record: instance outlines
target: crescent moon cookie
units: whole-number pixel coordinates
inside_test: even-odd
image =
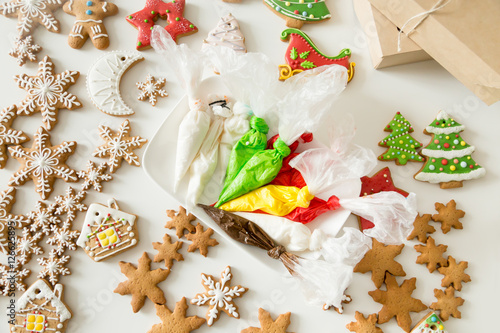
[[[0,13],[7,17],[18,17],[18,29],[20,37],[25,37],[31,34],[38,25],[41,24],[46,27],[49,31],[58,33],[60,31],[59,24],[60,24],[53,14],[54,11],[63,6],[63,0],[10,0],[12,1],[7,1],[0,4]]]
[[[100,0],[95,0],[91,1],[85,0],[70,0],[64,4],[63,10],[70,15],[76,16],[76,20],[69,35],[68,43],[72,48],[79,49],[85,44],[86,40],[90,37],[93,44],[97,49],[106,49],[109,45],[109,37],[106,29],[103,23],[104,18],[118,14],[118,8],[115,4]]]
[[[100,111],[113,116],[127,116],[135,113],[125,102],[121,97],[120,84],[122,77],[132,66],[145,59],[140,54],[126,51],[116,51],[107,53],[96,61],[89,70],[87,78],[87,89],[91,99],[94,104]]]

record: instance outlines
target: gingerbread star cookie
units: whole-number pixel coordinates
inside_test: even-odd
[[[163,292],[157,285],[168,277],[170,271],[161,269],[151,270],[151,260],[145,251],[138,262],[138,267],[135,267],[133,264],[121,261],[119,263],[122,273],[127,276],[128,280],[120,283],[114,292],[123,295],[132,295],[132,299],[131,303],[134,313],[136,313],[144,306],[146,298],[148,298],[156,304],[165,304],[166,300]]]
[[[391,191],[397,192],[405,197],[409,196],[409,193],[395,186],[393,181],[389,167],[385,167],[379,171],[371,177],[365,176],[361,178],[361,189],[360,196],[365,196],[377,193]],[[373,223],[361,217],[358,217],[359,226],[361,230],[366,230],[374,227]]]
[[[17,27],[19,32],[19,37],[25,37],[31,34],[38,25],[41,24],[47,28],[50,32],[60,32],[59,22],[52,13],[62,6],[65,0],[10,0],[0,4],[0,13],[7,17],[18,17],[18,23]]]
[[[184,333],[188,333],[198,329],[205,323],[206,319],[196,316],[186,317],[186,311],[188,307],[185,296],[176,304],[174,311],[170,311],[166,305],[161,305],[155,304],[156,312],[157,316],[162,320],[162,323],[154,325],[147,333],[163,333],[167,332]]]
[[[446,287],[453,286],[455,290],[461,291],[462,287],[462,282],[466,283],[472,281],[469,275],[464,272],[468,266],[468,262],[464,261],[457,263],[455,259],[451,256],[449,256],[447,262],[448,260],[448,267],[440,267],[438,270],[440,274],[444,275],[441,286]]]
[[[145,82],[137,82],[136,85],[141,92],[137,99],[140,101],[144,101],[147,99],[152,106],[156,105],[158,97],[167,97],[168,94],[163,88],[166,82],[166,78],[155,79],[155,77],[149,74],[147,77]]]
[[[192,213],[187,214],[186,210],[183,206],[179,206],[179,212],[177,213],[173,210],[167,210],[167,215],[172,219],[166,223],[165,228],[171,229],[175,228],[177,237],[181,239],[184,234],[184,230],[186,230],[190,233],[195,232],[195,226],[190,223],[196,220],[196,218]]]
[[[11,178],[9,182],[9,186],[19,186],[25,184],[29,179],[33,180],[36,190],[43,200],[47,199],[53,190],[53,184],[57,178],[62,179],[67,182],[76,182],[78,179],[74,170],[68,167],[65,163],[68,157],[74,153],[77,143],[64,141],[59,145],[53,146],[50,141],[50,135],[44,127],[40,127],[34,135],[34,142],[31,148],[26,148],[19,146],[9,147],[9,151],[12,157],[19,161],[21,165],[19,169]]]
[[[34,43],[32,35],[27,37],[23,38],[16,37],[15,41],[14,48],[9,51],[9,55],[13,57],[17,58],[17,62],[19,66],[23,66],[27,60],[34,62],[38,60],[36,54],[42,50],[42,47]]]
[[[188,247],[188,252],[195,252],[197,248],[203,256],[206,257],[208,253],[208,246],[215,246],[219,244],[217,240],[211,238],[214,232],[213,229],[209,228],[205,231],[202,225],[198,223],[196,227],[196,232],[192,233],[186,235],[186,239],[192,241],[192,244]]]
[[[17,116],[17,107],[14,105],[3,109],[0,113],[0,169],[3,169],[5,167],[7,160],[7,155],[6,153],[8,145],[19,145],[26,142],[30,140],[28,136],[24,132],[12,129],[12,123]]]
[[[129,120],[127,118],[120,126],[117,132],[112,131],[108,126],[100,126],[99,128],[100,136],[106,143],[98,147],[92,155],[96,157],[104,157],[109,156],[108,164],[111,173],[114,173],[120,166],[123,159],[131,165],[140,166],[139,157],[132,151],[140,148],[148,141],[138,136],[130,136],[131,129]]]
[[[447,250],[447,245],[440,245],[436,246],[435,241],[432,237],[428,237],[426,245],[421,245],[419,244],[414,246],[417,252],[420,252],[421,254],[417,259],[416,263],[421,264],[427,264],[427,267],[430,273],[434,272],[437,268],[441,267],[445,267],[447,264],[447,260],[443,257],[443,253]]]
[[[376,326],[377,320],[377,314],[371,314],[365,318],[363,314],[357,311],[356,310],[355,316],[356,322],[352,322],[346,325],[346,327],[350,332],[363,333],[384,333],[380,328]]]
[[[439,289],[434,289],[434,294],[437,300],[437,302],[432,303],[430,306],[431,309],[440,311],[440,316],[444,322],[445,321],[448,320],[450,316],[457,318],[461,318],[461,313],[458,309],[458,307],[463,305],[465,301],[460,297],[454,297],[455,289],[452,287],[448,287],[444,292]]]
[[[169,270],[173,265],[173,260],[178,262],[184,260],[183,255],[177,252],[182,246],[184,242],[178,241],[172,244],[171,237],[166,233],[163,238],[163,243],[155,242],[152,243],[154,249],[158,251],[158,254],[154,256],[153,262],[160,262],[165,261],[165,265]]]
[[[56,75],[53,64],[50,57],[46,56],[39,64],[38,72],[36,76],[29,76],[25,74],[15,76],[15,80],[19,87],[27,91],[28,93],[27,97],[23,100],[18,108],[18,114],[30,116],[37,112],[41,112],[43,124],[46,129],[50,131],[57,122],[57,118],[59,109],[64,109],[73,110],[82,107],[82,105],[76,96],[67,91],[71,85],[75,84],[80,74],[78,71],[71,71],[67,70],[61,73]]]
[[[242,330],[241,333],[288,333],[287,329],[290,324],[290,317],[292,313],[288,312],[284,314],[280,314],[276,320],[273,320],[269,312],[259,307],[258,316],[261,328],[254,327],[250,327]]]
[[[72,48],[79,49],[83,46],[89,37],[96,48],[101,50],[106,49],[109,45],[109,37],[106,29],[103,23],[104,18],[118,14],[118,7],[114,4],[107,1],[99,0],[94,0],[90,1],[86,0],[70,0],[64,4],[63,9],[66,13],[77,17],[69,35],[68,43]]]
[[[435,203],[435,209],[440,213],[432,215],[432,219],[436,222],[440,222],[442,231],[446,234],[450,231],[452,227],[456,229],[463,229],[463,226],[459,219],[465,216],[465,212],[461,210],[456,210],[456,201],[452,200],[446,204],[446,206],[440,203]]]
[[[428,235],[433,233],[436,231],[434,227],[428,224],[432,217],[430,214],[426,214],[422,215],[418,214],[413,223],[413,230],[407,238],[407,240],[411,240],[416,238],[422,243],[426,243]]]
[[[98,192],[102,192],[102,182],[106,182],[111,180],[114,178],[106,172],[108,168],[107,163],[102,163],[96,166],[94,162],[89,160],[87,163],[87,171],[79,171],[77,174],[79,179],[83,179],[84,181],[82,185],[82,190],[87,190],[91,188],[91,187]]]
[[[387,291],[378,289],[374,291],[369,292],[369,294],[374,300],[374,301],[383,305],[383,307],[378,314],[378,323],[380,324],[388,322],[391,318],[396,317],[397,322],[400,327],[407,332],[410,332],[411,326],[411,322],[410,312],[419,312],[428,308],[419,300],[410,296],[416,288],[416,278],[413,278],[406,280],[399,286],[394,276],[388,273],[386,273],[385,283],[387,287]]]
[[[0,192],[0,251],[7,255],[9,254],[9,226],[13,226],[18,229],[20,229],[29,224],[29,218],[22,215],[16,215],[11,213],[12,208],[16,201],[15,197],[16,195],[16,189],[12,187],[8,187],[5,191]]]
[[[210,275],[202,274],[202,283],[206,290],[206,292],[198,294],[191,300],[191,304],[194,304],[198,306],[208,305],[209,307],[206,316],[208,326],[212,326],[219,318],[220,311],[224,312],[230,316],[239,319],[238,307],[234,304],[234,299],[240,297],[248,291],[248,289],[239,285],[231,287],[230,283],[232,278],[232,274],[228,265],[221,274],[220,280],[217,283],[215,278]]]
[[[377,288],[380,288],[384,281],[386,272],[396,276],[405,276],[406,274],[403,269],[402,265],[395,261],[394,258],[400,254],[405,244],[397,245],[385,245],[379,242],[373,237],[372,243],[372,247],[354,268],[354,272],[365,273],[371,271],[372,273],[372,280]]]

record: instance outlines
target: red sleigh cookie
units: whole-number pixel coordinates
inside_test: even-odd
[[[189,21],[183,17],[183,14],[186,0],[175,0],[167,3],[161,0],[146,0],[146,3],[143,9],[127,17],[127,21],[139,30],[138,38],[136,48],[139,50],[143,50],[150,47],[151,39],[151,32],[156,20],[160,17],[160,18],[168,20],[165,29],[170,35],[176,42],[178,37],[189,35],[197,32],[199,30]]]
[[[320,66],[336,64],[343,66],[348,69],[348,81],[350,81],[354,75],[354,69],[355,63],[349,61],[351,54],[350,49],[342,49],[338,56],[330,57],[325,55],[320,51],[309,37],[303,31],[296,29],[290,28],[283,31],[281,35],[281,41],[289,41],[289,45],[286,52],[285,57],[287,65],[279,65],[280,73],[280,80],[284,81],[294,75],[306,70],[312,69]]]

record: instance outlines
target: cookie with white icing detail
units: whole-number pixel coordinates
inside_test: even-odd
[[[426,163],[414,176],[415,180],[426,181],[432,183],[439,183],[441,188],[445,189],[462,187],[463,180],[470,180],[479,178],[485,175],[485,169],[479,165],[472,159],[471,155],[474,151],[475,147],[470,145],[463,140],[459,133],[465,130],[465,127],[452,118],[444,111],[440,111],[436,118],[424,131],[425,134],[433,136],[430,142],[420,153],[426,157]]]
[[[203,42],[208,45],[217,46],[227,47],[239,53],[246,53],[247,51],[245,44],[245,39],[242,33],[238,22],[232,14],[228,14],[220,19],[218,23],[217,22],[217,27],[210,31],[207,38]]]
[[[114,256],[137,245],[138,241],[137,216],[120,210],[115,200],[113,199],[108,202],[108,207],[101,204],[93,204],[89,206],[80,236],[77,241],[77,245],[83,248],[87,254],[96,262],[102,261]]]
[[[120,88],[120,83],[123,75],[134,65],[145,58],[138,53],[125,51],[115,51],[107,53],[96,61],[91,67],[88,73],[86,82],[87,86],[87,90],[92,101],[99,110],[107,114],[114,116],[126,116],[134,114],[134,111],[126,104],[121,95]]]
[[[431,311],[412,329],[410,333],[447,333],[444,324],[443,326],[443,322],[439,316],[433,311]]]
[[[10,332],[21,333],[46,332],[65,333],[68,322],[72,315],[71,311],[63,301],[63,285],[57,283],[53,289],[46,280],[40,279],[28,288],[28,290],[16,301],[15,317],[10,325]]]
[[[79,49],[84,45],[88,38],[90,38],[94,46],[98,49],[106,49],[109,45],[109,36],[103,22],[104,18],[118,14],[118,7],[114,4],[107,1],[97,0],[90,1],[86,0],[70,0],[64,4],[63,10],[69,15],[76,16],[76,20],[69,35],[68,43],[72,48]]]

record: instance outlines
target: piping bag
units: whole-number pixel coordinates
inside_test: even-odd
[[[159,26],[154,26],[152,31],[151,44],[157,53],[161,54],[165,62],[163,62],[176,77],[184,90],[188,98],[189,110],[184,117],[179,126],[174,182],[174,191],[177,191],[180,182],[188,171],[190,166],[197,154],[209,130],[211,120],[210,116],[207,112],[208,106],[203,97],[197,94],[198,87],[201,81],[206,60],[204,54],[199,51],[192,50],[185,44],[177,45],[168,32]]]
[[[344,292],[352,281],[353,267],[361,259],[371,246],[371,240],[356,229],[350,228],[344,228],[345,234],[339,238],[331,238],[327,240],[328,249],[323,248],[322,253],[325,260],[319,259],[306,259],[291,253],[283,246],[278,244],[261,228],[253,222],[247,219],[211,206],[198,204],[231,238],[241,243],[264,249],[270,257],[281,261],[290,274],[299,281],[308,302],[314,305],[326,308],[333,306],[342,311],[341,303],[345,298]]]
[[[286,92],[277,105],[279,124],[278,128],[280,137],[274,142],[272,150],[257,151],[241,169],[231,183],[223,189],[215,206],[219,207],[225,203],[271,182],[277,175],[281,168],[283,159],[291,153],[289,146],[306,132],[314,133],[321,123],[323,116],[330,108],[333,101],[344,89],[347,82],[347,71],[344,67],[336,65],[322,66],[309,71],[302,72],[286,81],[280,86]]]

